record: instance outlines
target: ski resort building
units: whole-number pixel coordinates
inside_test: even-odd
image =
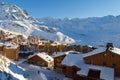
[[[10,44],[11,43],[0,43],[0,54],[1,54],[12,60],[16,60],[14,61],[18,60],[18,46]]]
[[[63,59],[62,64],[63,66],[64,64],[64,66],[63,70],[66,77],[71,78],[74,80],[114,80],[114,68],[110,68],[105,66],[101,66],[89,64],[86,64],[84,61],[84,54],[80,54],[75,53],[71,54],[65,55],[67,56]]]
[[[52,56],[54,59],[54,70],[57,72],[63,72],[63,70],[64,66],[61,64],[63,60],[66,55],[66,53],[64,52],[54,52],[52,55]]]
[[[114,47],[112,43],[108,43],[106,47],[102,47],[91,52],[85,54],[84,56],[84,60],[86,64],[90,64],[95,65],[104,66],[112,68],[114,68],[115,73],[114,71],[115,75],[116,76],[120,75],[120,49],[115,47]]]
[[[28,61],[28,63],[34,64],[39,66],[46,67],[53,67],[54,65],[54,59],[46,53],[42,52],[43,53],[36,53],[33,55],[29,56]]]

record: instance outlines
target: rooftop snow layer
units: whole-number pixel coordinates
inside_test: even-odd
[[[70,54],[66,55],[67,56],[63,59],[62,64],[62,65],[71,66],[76,66],[81,69],[81,70],[76,73],[78,74],[87,76],[88,75],[89,69],[96,69],[101,71],[100,76],[101,79],[110,80],[114,80],[114,70],[115,69],[102,66],[90,65],[84,63],[84,59],[83,58],[84,54]]]
[[[36,56],[36,55],[44,60],[49,63],[49,62],[53,61],[53,58],[46,53],[44,52],[40,53],[35,53],[34,55],[30,55],[29,58]]]
[[[113,47],[113,48],[109,50],[114,53],[115,53],[120,55],[120,49],[119,48]]]

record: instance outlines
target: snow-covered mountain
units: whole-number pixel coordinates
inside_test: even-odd
[[[41,18],[37,19],[42,23],[40,24],[45,25],[51,28],[51,27],[55,27],[60,31],[65,34],[73,38],[78,42],[83,45],[87,44],[95,46],[100,45],[104,45],[109,42],[111,42],[115,44],[113,45],[120,47],[120,16],[116,16],[108,15],[109,16],[99,17],[94,17],[83,19],[76,18],[70,19],[66,18],[62,19],[52,18],[51,17]]]
[[[42,38],[53,40],[57,40],[61,42],[64,42],[71,43],[75,42],[74,39],[71,38],[65,35],[59,31],[56,30],[56,28],[48,28],[47,26],[41,25],[41,23],[34,18],[29,15],[26,10],[22,9],[17,6],[12,4],[8,4],[3,2],[0,2],[0,29],[9,31],[14,32],[25,35],[26,36],[32,35],[35,36]]]

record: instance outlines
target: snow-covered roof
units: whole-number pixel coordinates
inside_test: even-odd
[[[27,53],[25,54],[32,52],[31,50],[26,50],[28,51],[19,51],[19,53],[24,53],[22,54]]]
[[[29,58],[31,58],[37,55],[37,56],[41,58],[47,62],[49,63],[49,62],[53,61],[53,58],[46,53],[44,52],[40,53],[35,53],[34,55],[30,55]]]
[[[0,68],[0,72],[1,70],[0,75],[2,74],[2,76],[0,76],[0,80],[8,80],[8,76],[7,78],[8,74],[11,78],[11,80],[15,79],[16,80],[26,80],[24,76],[23,76],[25,72],[25,70],[20,67],[13,62],[7,58],[1,55],[0,56],[0,65],[1,63]],[[6,73],[6,74],[5,75],[5,73]]]
[[[6,38],[9,38],[11,39],[17,36],[15,35],[10,35]]]
[[[16,45],[14,45],[10,43],[0,43],[0,46],[3,46],[8,49],[9,48],[13,49],[11,48],[15,49],[19,47]]]
[[[61,43],[56,41],[52,42],[54,43],[51,43],[52,47],[53,46],[61,45]]]
[[[0,46],[5,46],[3,45],[5,44],[0,42]]]
[[[56,57],[69,54],[75,54],[80,52],[72,51],[67,51],[65,52],[55,52],[50,56],[55,57]]]
[[[77,74],[82,75],[83,75],[87,76],[90,69],[100,70],[100,79],[109,80],[114,80],[114,69],[112,68],[107,67],[103,66],[91,65],[85,64],[81,64],[83,65],[80,65],[81,70],[77,72]]]
[[[114,47],[111,49],[108,50],[112,52],[120,55],[120,49],[115,47]]]
[[[101,53],[102,52],[106,51],[106,47],[101,47],[99,48],[94,50],[90,52],[84,54],[83,57],[87,57],[90,56]]]
[[[86,75],[88,75],[89,69],[94,69],[101,70],[100,77],[101,79],[110,80],[114,80],[114,70],[115,69],[102,66],[90,65],[84,63],[84,59],[82,58],[84,58],[84,54],[70,54],[66,55],[67,56],[63,59],[62,64],[62,65],[71,66],[75,66],[81,69],[81,70],[77,72],[77,74],[82,75],[88,76]]]
[[[50,56],[54,57],[63,56],[61,55],[66,55],[66,53],[64,52],[55,52]]]
[[[85,63],[84,62],[82,54],[67,54],[65,58],[63,59],[62,64],[63,65],[73,66],[76,65],[76,66],[81,63]],[[79,63],[78,64],[78,62],[79,62]]]
[[[6,49],[14,49],[18,48],[18,46],[5,46]]]
[[[106,51],[107,48],[105,47],[101,47],[99,48],[94,50],[90,52],[84,54],[83,57],[87,57],[90,56],[101,53]],[[113,49],[107,49],[112,52],[120,55],[120,49],[115,47],[111,48]]]
[[[14,45],[10,43],[5,43],[5,48],[8,49],[15,49],[19,47],[16,45]]]

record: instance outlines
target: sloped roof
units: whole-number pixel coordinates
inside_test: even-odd
[[[50,56],[55,57],[56,57],[69,54],[74,53],[79,53],[81,52],[71,51],[68,51],[64,52],[55,52]]]
[[[67,56],[63,59],[62,64],[62,65],[71,66],[75,66],[81,69],[81,70],[76,73],[79,75],[83,75],[87,76],[89,71],[89,69],[96,69],[101,71],[100,76],[101,79],[110,80],[114,80],[114,70],[115,69],[102,66],[90,65],[84,63],[84,59],[82,58],[84,58],[84,54],[70,54],[66,55]],[[105,49],[100,49],[100,51],[98,50],[100,52],[104,50]],[[90,54],[93,55],[93,53]]]
[[[0,46],[3,46],[8,49],[15,49],[19,47],[16,45],[14,45],[10,43],[5,42],[7,43],[0,43]]]
[[[100,77],[101,79],[110,80],[114,80],[114,69],[112,68],[107,67],[103,66],[91,65],[85,64],[81,64],[79,67],[82,69],[76,73],[78,74],[87,76],[90,69],[94,69],[102,71],[100,73]]]
[[[101,53],[106,51],[106,47],[101,47],[99,48],[87,53],[84,53],[83,57],[86,57],[90,56]]]
[[[51,55],[54,59],[54,57],[63,56],[61,55],[66,55],[65,52],[55,52]]]
[[[73,66],[76,65],[76,66],[80,63],[84,63],[83,57],[82,54],[78,54],[80,53],[76,54],[67,54],[65,58],[63,59],[62,64],[63,65]],[[78,64],[78,62],[79,62],[79,63]]]
[[[111,49],[108,50],[110,51],[119,55],[120,55],[120,49],[118,48],[114,47]]]
[[[44,52],[40,53],[36,53],[33,55],[29,56],[28,60],[29,59],[35,56],[37,56],[41,58],[47,62],[49,63],[49,62],[53,61],[53,58],[46,53]]]
[[[101,53],[106,51],[107,48],[105,47],[101,47],[99,48],[87,53],[84,53],[83,57],[87,57],[90,56]],[[116,54],[120,55],[120,49],[115,47],[111,48],[108,49],[108,50]]]

